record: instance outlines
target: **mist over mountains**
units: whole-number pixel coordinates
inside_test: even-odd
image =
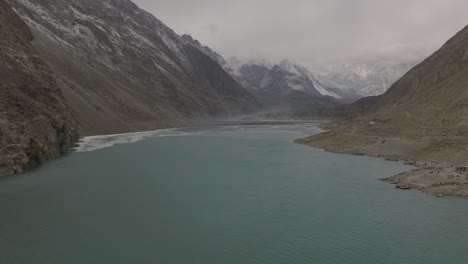
[[[319,65],[313,68],[321,69],[316,73],[304,66],[285,59],[275,63],[265,59],[230,57],[226,59],[209,47],[202,45],[199,41],[188,35],[184,35],[183,39],[189,44],[195,47],[211,58],[219,64],[260,101],[269,106],[282,106],[287,105],[296,107],[319,106],[339,101],[346,103],[352,102],[363,97],[381,95],[397,80],[418,63],[419,59],[410,59],[406,61],[376,60],[367,63],[361,62],[332,65]]]

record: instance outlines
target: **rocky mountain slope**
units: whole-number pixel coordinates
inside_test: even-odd
[[[314,73],[305,67],[285,60],[276,64],[260,59],[241,59],[236,57],[224,58],[218,53],[203,45],[199,41],[188,35],[181,36],[185,43],[195,47],[218,63],[239,82],[259,99],[268,105],[277,104],[279,99],[295,93],[299,90],[303,91],[308,97],[312,96],[316,101],[321,96],[331,96],[345,103],[353,102],[363,97],[381,95],[396,81],[418,63],[421,59],[410,59],[395,61],[382,59],[370,62],[352,63],[317,67],[327,74]],[[270,86],[272,78],[279,82]],[[312,99],[311,105],[315,104]]]
[[[14,173],[37,166],[44,161],[54,158],[66,152],[73,144],[78,137],[75,120],[58,86],[56,77],[47,65],[38,55],[31,43],[33,37],[28,27],[18,16],[4,0],[0,0],[0,134],[0,175]]]
[[[59,84],[71,106],[79,122],[82,135],[126,132],[153,129],[184,124],[189,120],[231,116],[256,110],[259,106],[256,100],[235,80],[207,55],[191,45],[152,15],[139,8],[129,0],[43,0],[39,1],[27,0],[7,0],[30,27],[35,37],[34,44],[40,55],[60,78]]]
[[[378,99],[366,118],[379,121],[383,125],[393,126],[396,134],[414,136],[468,136],[468,26],[450,40],[440,49],[431,56],[415,67],[392,85],[388,91]]]

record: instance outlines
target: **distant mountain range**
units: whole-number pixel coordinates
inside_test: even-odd
[[[328,74],[320,74],[314,73],[304,66],[285,59],[277,63],[272,63],[266,60],[251,59],[245,60],[234,57],[226,59],[219,54],[188,35],[184,35],[183,39],[189,44],[195,47],[213,59],[262,102],[268,106],[288,105],[297,107],[326,105],[332,102],[351,102],[363,97],[383,94],[390,86],[410,69],[420,61],[412,60],[405,62],[399,62],[381,61],[369,63],[343,64],[335,66],[327,67]]]
[[[383,125],[389,126],[399,130],[400,134],[431,136],[468,136],[468,26],[467,26],[449,40],[436,52],[412,69],[390,87],[377,101],[366,117],[381,120]]]
[[[225,65],[225,69],[230,73],[245,87],[250,91],[262,102],[267,105],[279,106],[302,107],[309,107],[333,104],[337,102],[341,99],[357,98],[357,95],[345,89],[342,89],[323,83],[319,77],[311,72],[305,67],[291,62],[287,60],[283,60],[277,64],[257,63],[248,63],[237,67],[231,64]]]

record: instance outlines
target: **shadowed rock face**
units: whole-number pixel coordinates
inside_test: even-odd
[[[58,86],[54,75],[47,64],[43,62],[31,44],[33,37],[28,27],[4,1],[0,0],[0,148],[0,175],[16,173],[36,166],[47,160],[54,158],[66,152],[78,137],[75,120],[72,115]]]
[[[40,54],[60,77],[60,85],[78,120],[83,134],[102,134],[146,130],[179,125],[193,119],[201,119],[231,116],[248,112],[258,109],[259,105],[251,95],[216,63],[205,54],[189,45],[178,35],[152,15],[140,9],[129,0],[8,0],[18,13],[30,27],[35,37],[34,45]]]

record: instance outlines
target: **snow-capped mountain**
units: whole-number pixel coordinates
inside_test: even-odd
[[[291,62],[286,59],[278,63],[272,63],[263,59],[249,59],[234,57],[225,59],[220,55],[189,36],[184,36],[187,42],[215,60],[230,74],[261,101],[269,104],[295,97],[311,98],[330,97],[343,102],[352,102],[363,97],[383,94],[390,86],[416,64],[417,60],[402,62],[379,61],[371,63],[357,63],[326,67],[325,71],[329,74],[318,74],[314,73],[304,66]]]
[[[265,59],[255,58],[241,58],[233,56],[226,59],[226,64],[223,64],[223,68],[229,73],[234,76],[241,76],[248,73],[247,69],[251,66],[257,67],[260,69],[270,69],[275,65],[269,61]]]
[[[271,69],[262,81],[261,86],[261,90],[266,91],[273,91],[283,95],[285,95],[298,92],[317,97],[322,96],[328,96],[336,98],[341,98],[341,96],[326,88],[323,87],[318,81],[317,77],[312,74],[307,68],[293,63],[285,59],[278,64],[272,67]]]
[[[300,98],[304,102],[309,99],[311,103],[315,104],[322,99],[328,103],[332,98],[334,101],[341,100],[350,100],[357,99],[358,95],[347,87],[327,80],[313,73],[308,69],[301,65],[293,63],[286,59],[276,64],[263,60],[251,60],[244,63],[239,59],[230,58],[224,66],[225,70],[235,77],[240,83],[254,94],[260,101],[267,102],[267,104],[276,103],[282,103],[282,101],[289,101],[293,98]]]
[[[347,64],[332,67],[328,70],[332,73],[325,76],[322,76],[322,78],[347,87],[355,91],[362,96],[373,96],[382,94],[396,81],[400,78],[420,61],[414,60],[415,61],[401,62],[388,62],[388,61],[369,63]]]
[[[309,71],[306,67],[292,63],[286,59],[276,64],[271,63],[263,59],[241,59],[236,57],[232,57],[226,60],[220,55],[209,48],[203,45],[197,40],[188,35],[181,36],[185,43],[194,47],[210,57],[223,67],[225,71],[235,78],[240,84],[254,95],[261,102],[268,107],[280,105],[284,105],[295,106],[298,100],[301,108],[303,104],[310,105],[315,105],[322,100],[325,104],[342,99],[350,97],[349,91],[342,91],[340,85],[336,84],[330,87],[325,87],[318,76]]]

